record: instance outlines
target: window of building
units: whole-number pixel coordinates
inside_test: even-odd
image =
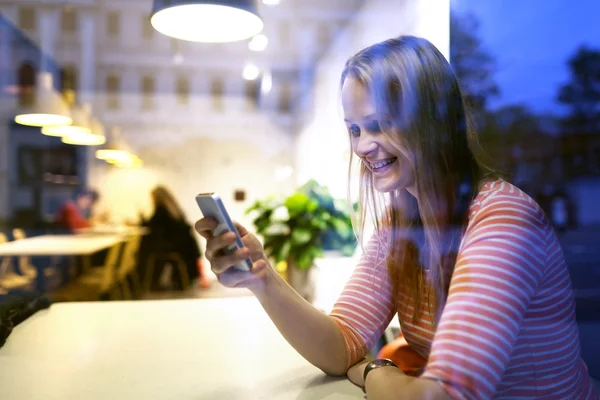
[[[76,96],[78,89],[78,75],[77,66],[70,64],[72,65],[65,65],[61,70],[60,79],[60,89],[63,94],[70,104],[76,103]]]
[[[24,30],[31,31],[35,31],[37,27],[36,12],[35,8],[27,6],[25,6],[19,9],[19,26]]]
[[[292,92],[290,84],[285,83],[280,86],[279,94],[278,109],[280,113],[285,114],[289,114],[292,110]]]
[[[211,83],[211,94],[212,104],[213,110],[218,111],[223,111],[223,104],[224,86],[224,82],[222,78],[214,78]]]
[[[115,74],[109,74],[106,79],[107,103],[107,108],[112,109],[118,109],[120,105],[120,77]]]
[[[246,106],[247,110],[252,111],[256,110],[258,107],[260,99],[260,82],[259,78],[254,80],[245,80],[245,94]]]
[[[143,38],[148,39],[149,39],[153,38],[154,34],[154,29],[151,24],[149,15],[144,14],[141,19],[143,20],[141,21],[142,27],[142,34]]]
[[[176,83],[176,95],[178,104],[189,104],[190,85],[188,78],[184,77],[178,77]]]
[[[153,77],[149,76],[143,76],[142,79],[142,109],[149,109],[153,108],[154,104],[155,81]]]
[[[77,17],[77,13],[74,7],[70,6],[65,6],[67,7],[62,8],[61,15],[61,28],[63,32],[67,33],[71,33],[76,32],[78,28]]]
[[[35,98],[36,74],[37,72],[35,66],[29,62],[25,62],[18,68],[17,75],[17,81],[19,89],[19,105],[24,106],[30,106],[34,104]]]
[[[108,36],[113,37],[118,37],[120,33],[120,14],[116,11],[110,11],[107,15],[107,30]]]

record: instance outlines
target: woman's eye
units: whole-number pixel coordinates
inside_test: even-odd
[[[366,129],[370,132],[375,133],[381,133],[382,130],[379,121],[371,121],[366,125]]]
[[[347,128],[351,136],[356,137],[360,135],[360,128],[355,124],[352,125]]]

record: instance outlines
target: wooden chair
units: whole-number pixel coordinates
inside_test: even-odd
[[[124,299],[132,299],[141,294],[141,285],[138,272],[137,274],[137,261],[138,251],[141,240],[141,235],[132,235],[127,241],[124,246],[123,253],[116,275],[117,285],[119,285],[122,291]],[[131,280],[133,288],[130,287],[129,282],[129,278]]]
[[[190,282],[186,264],[179,252],[152,252],[148,257],[145,276],[144,279],[144,292],[149,292],[151,288],[152,279],[157,261],[162,261],[164,264],[169,262],[175,265],[179,272],[182,288],[185,289],[189,288]]]
[[[15,272],[12,261],[12,257],[4,257],[0,259],[0,288],[4,289],[4,291],[8,291],[17,289],[24,290],[29,290],[34,289],[35,279],[27,276],[21,276]],[[8,241],[6,235],[0,231],[0,246]]]
[[[116,290],[116,273],[121,255],[122,245],[121,241],[110,248],[107,255],[103,266],[91,267],[78,278],[51,294],[51,298],[55,301],[91,301],[98,300],[107,295],[111,299],[115,299],[119,296]]]
[[[34,266],[31,261],[31,257],[27,256],[20,256],[18,259],[18,270],[22,275],[35,280],[37,277],[38,270]],[[60,279],[61,279],[59,271],[56,266],[57,262],[57,258],[52,256],[50,265],[43,269],[46,282],[50,281],[53,283],[50,286],[56,287],[60,285]],[[22,240],[27,238],[26,234],[22,229],[16,228],[12,230],[14,240]],[[48,287],[47,282],[45,287]]]

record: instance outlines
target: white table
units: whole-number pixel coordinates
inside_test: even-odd
[[[66,256],[83,256],[84,269],[88,269],[91,265],[90,256],[97,252],[111,247],[126,240],[128,236],[119,234],[112,234],[94,235],[90,234],[80,235],[67,234],[63,235],[46,235],[36,236],[9,242],[0,245],[0,257],[43,257]],[[43,265],[34,264],[38,270],[36,286],[39,291],[43,292],[45,288]]]
[[[88,255],[112,246],[125,240],[122,235],[113,234],[111,235],[68,235],[44,235],[31,237],[24,239],[8,242],[0,245],[0,256],[57,256],[80,255]]]
[[[96,235],[103,234],[124,235],[128,236],[135,235],[145,235],[150,233],[150,229],[145,227],[139,226],[113,225],[95,225],[90,227],[78,229],[74,231],[78,234],[89,234]]]
[[[254,297],[225,299],[216,299],[55,304],[48,310],[39,312],[16,328],[0,352],[0,399],[23,400],[151,399],[196,400],[263,399],[267,400],[364,399],[362,391],[344,378],[330,378],[306,361],[284,340]]]

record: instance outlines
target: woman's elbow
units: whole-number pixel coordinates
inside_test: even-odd
[[[348,368],[346,364],[347,363],[337,363],[336,365],[320,366],[318,366],[319,369],[327,375],[329,376],[336,377],[341,377],[346,376]]]

